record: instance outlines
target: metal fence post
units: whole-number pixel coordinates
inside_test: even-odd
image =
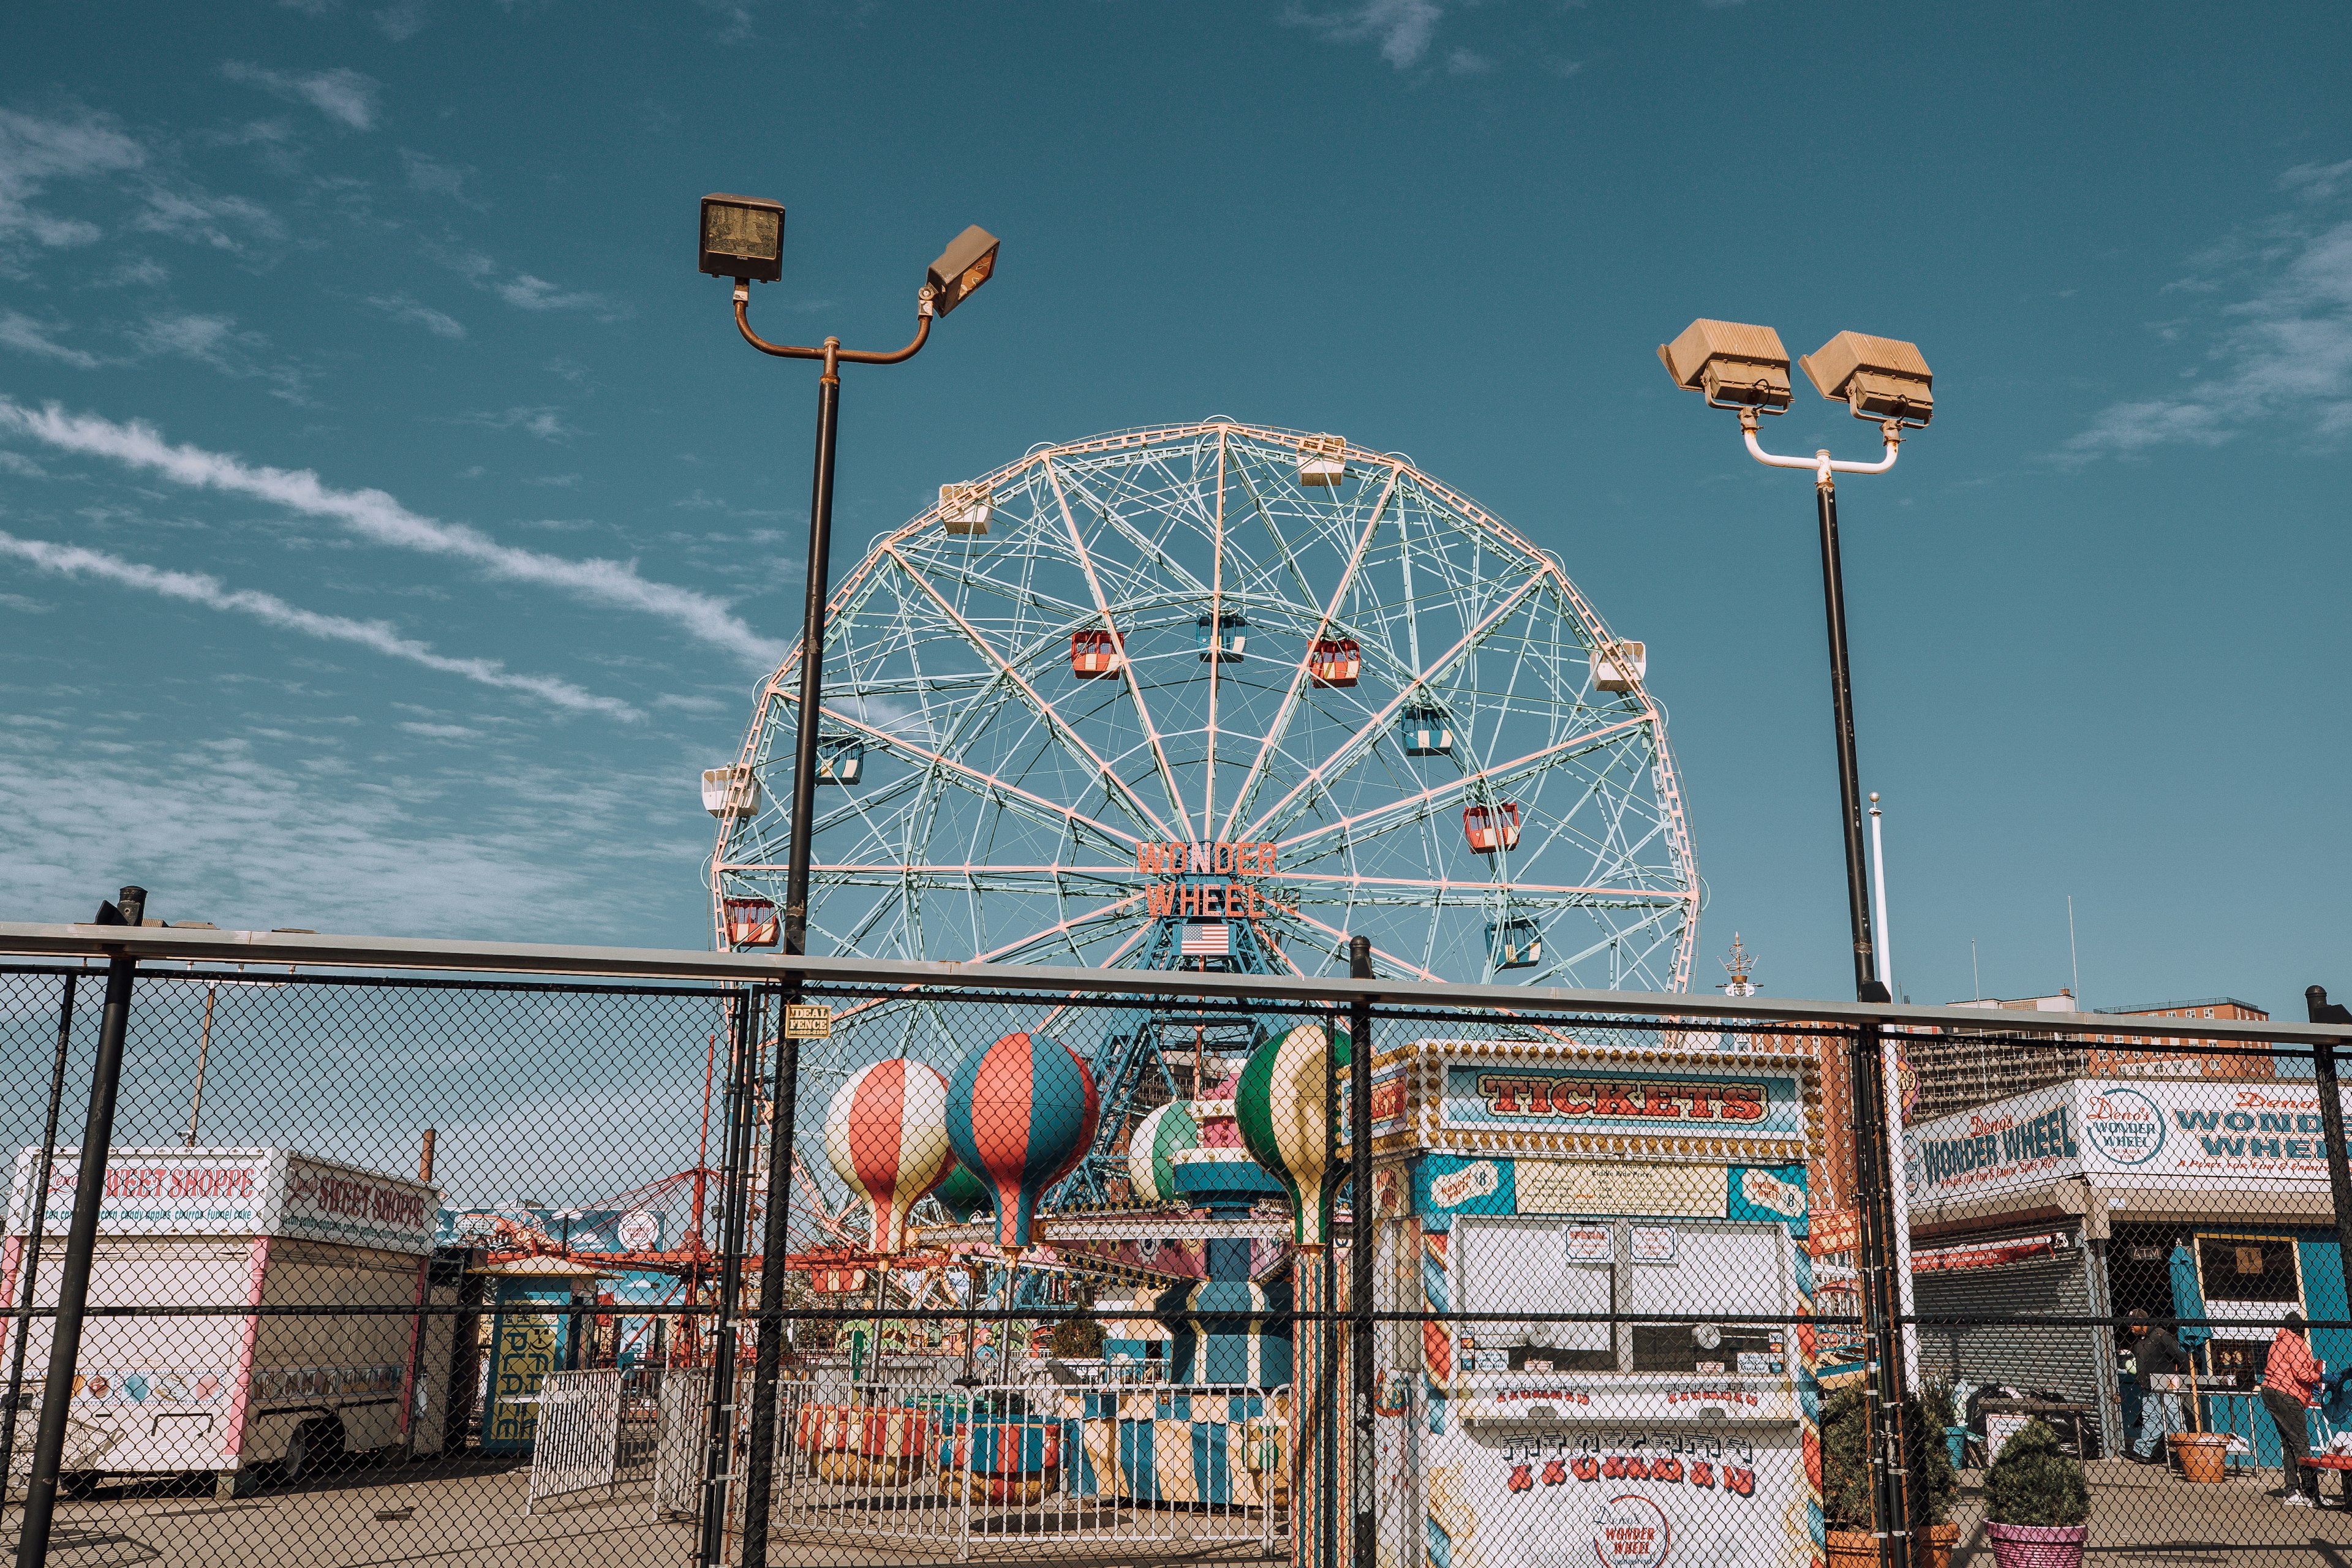
[[[2347,1280],[2352,1280],[2352,1163],[2347,1163],[2347,1140],[2334,1044],[2317,1040],[2314,1052],[2315,1086],[2328,1163],[2333,1211],[2339,1247],[2339,1268]],[[2352,1024],[2352,1009],[2328,1002],[2325,988],[2314,985],[2305,990],[2309,1022]]]
[[[69,1406],[95,1253],[136,962],[119,951],[110,956],[85,1128],[79,1152],[77,1191],[61,1275],[34,1459],[20,1526],[17,1563],[20,1568],[38,1568],[47,1558]],[[143,919],[145,889],[125,886],[114,905],[101,907],[100,923],[138,927]],[[47,1194],[38,1194],[38,1225],[46,1225]]]
[[[5,1407],[0,1410],[0,1500],[5,1499],[5,1477],[12,1468],[24,1371],[44,1234],[47,1205],[69,1050],[71,1026],[79,974],[66,974],[60,1004],[58,1039],[41,1151],[30,1193],[33,1204],[20,1260],[23,1284],[13,1324],[14,1335]]]
[[[1374,1262],[1378,1221],[1372,1196],[1371,1099],[1372,1053],[1370,997],[1360,993],[1350,1000],[1350,1070],[1349,1115],[1350,1137],[1350,1245],[1351,1366],[1354,1413],[1350,1472],[1353,1515],[1351,1553],[1352,1568],[1371,1568],[1377,1562],[1376,1426],[1374,1319]],[[1356,935],[1349,940],[1349,978],[1360,981],[1372,979],[1370,938]]]
[[[736,1311],[748,1226],[749,1157],[756,1115],[757,989],[735,992],[734,1039],[729,1082],[727,1135],[721,1186],[725,1206],[720,1240],[721,1253],[699,1525],[698,1563],[703,1568],[720,1568],[727,1561],[726,1521],[730,1505],[737,1373]]]
[[[1862,1289],[1867,1372],[1864,1389],[1876,1531],[1885,1568],[1907,1568],[1914,1553],[1914,1519],[1924,1523],[1906,1384],[1895,1258],[1892,1184],[1903,1175],[1888,1147],[1879,1028],[1868,1021],[1857,1027],[1852,1043],[1849,1096],[1854,1140],[1855,1205],[1858,1225],[1856,1264]]]
[[[784,1261],[789,1247],[790,1176],[794,1145],[798,1041],[780,1026],[767,1175],[767,1192],[761,1247],[761,1290],[745,1485],[745,1539],[741,1568],[766,1568],[776,1435],[776,1411],[783,1326]],[[877,1352],[881,1331],[877,1318],[876,1336]],[[779,1008],[780,1025],[787,1016]]]

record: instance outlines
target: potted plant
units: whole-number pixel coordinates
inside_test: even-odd
[[[1992,1543],[1997,1568],[2079,1568],[2083,1558],[2091,1500],[2079,1462],[2060,1451],[2058,1436],[2047,1423],[2036,1418],[2006,1441],[1985,1474],[1987,1535]]]
[[[1872,1479],[1867,1460],[1868,1438],[1863,1392],[1857,1384],[1833,1391],[1823,1402],[1821,1419],[1822,1485],[1829,1560],[1833,1568],[1877,1568],[1880,1549],[1874,1531]],[[1925,1399],[1909,1400],[1906,1410],[1924,1485],[1928,1517],[1919,1524],[1927,1535],[1929,1568],[1946,1568],[1958,1531],[1949,1519],[1957,1481],[1937,1418],[1948,1413],[1948,1394],[1939,1402],[1932,1387]]]

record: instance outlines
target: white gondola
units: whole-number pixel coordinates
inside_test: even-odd
[[[945,531],[958,535],[987,535],[992,516],[992,491],[986,483],[945,483],[940,487],[939,507]]]
[[[716,817],[756,815],[762,807],[762,792],[751,764],[740,763],[703,771],[701,777],[702,802],[707,812]]]
[[[1349,475],[1345,459],[1346,445],[1344,438],[1331,434],[1303,437],[1298,442],[1297,481],[1302,487],[1333,487],[1341,484]]]
[[[1629,692],[1646,674],[1645,645],[1640,641],[1621,641],[1605,642],[1592,657],[1591,665],[1595,686],[1600,689],[1613,692]]]

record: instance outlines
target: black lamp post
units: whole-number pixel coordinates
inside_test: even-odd
[[[754,332],[747,321],[751,282],[779,280],[785,209],[781,203],[715,193],[701,199],[698,268],[708,275],[733,278],[734,318],[743,340],[767,355],[821,361],[816,449],[813,485],[782,948],[789,956],[805,953],[819,741],[823,654],[829,581],[829,552],[841,363],[893,364],[912,358],[926,344],[933,319],[950,312],[992,277],[1000,241],[976,225],[964,230],[930,266],[918,294],[918,328],[910,343],[894,352],[848,351],[833,336],[814,348],[771,343]],[[769,1194],[762,1235],[762,1278],[745,1484],[743,1568],[765,1566],[782,1341],[782,1272],[788,1242],[786,1198],[794,1138],[797,1045],[789,1027],[780,1027],[768,1170]],[[704,1500],[706,1520],[725,1507],[715,1485]],[[705,1555],[710,1555],[719,1532],[705,1530]],[[801,994],[796,976],[786,983],[787,998]],[[714,1381],[713,1399],[725,1402],[724,1384]],[[732,1378],[732,1368],[715,1368],[714,1379]]]

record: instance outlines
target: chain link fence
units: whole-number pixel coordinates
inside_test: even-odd
[[[559,959],[484,949],[459,977],[247,956],[147,932],[138,966],[28,961],[0,970],[0,1110],[16,1151],[1,1275],[9,1543],[69,1563],[1248,1563],[1442,1568],[2107,1561],[2344,1561],[2352,1524],[2326,1472],[2352,1469],[2351,1338],[2329,1155],[2342,1142],[2326,1030],[2133,1018],[2097,1030],[1926,1009],[1777,1006],[1334,984],[1204,977],[877,970],[780,980],[705,956],[703,979],[547,978]],[[691,955],[644,955],[640,973],[692,973]]]

